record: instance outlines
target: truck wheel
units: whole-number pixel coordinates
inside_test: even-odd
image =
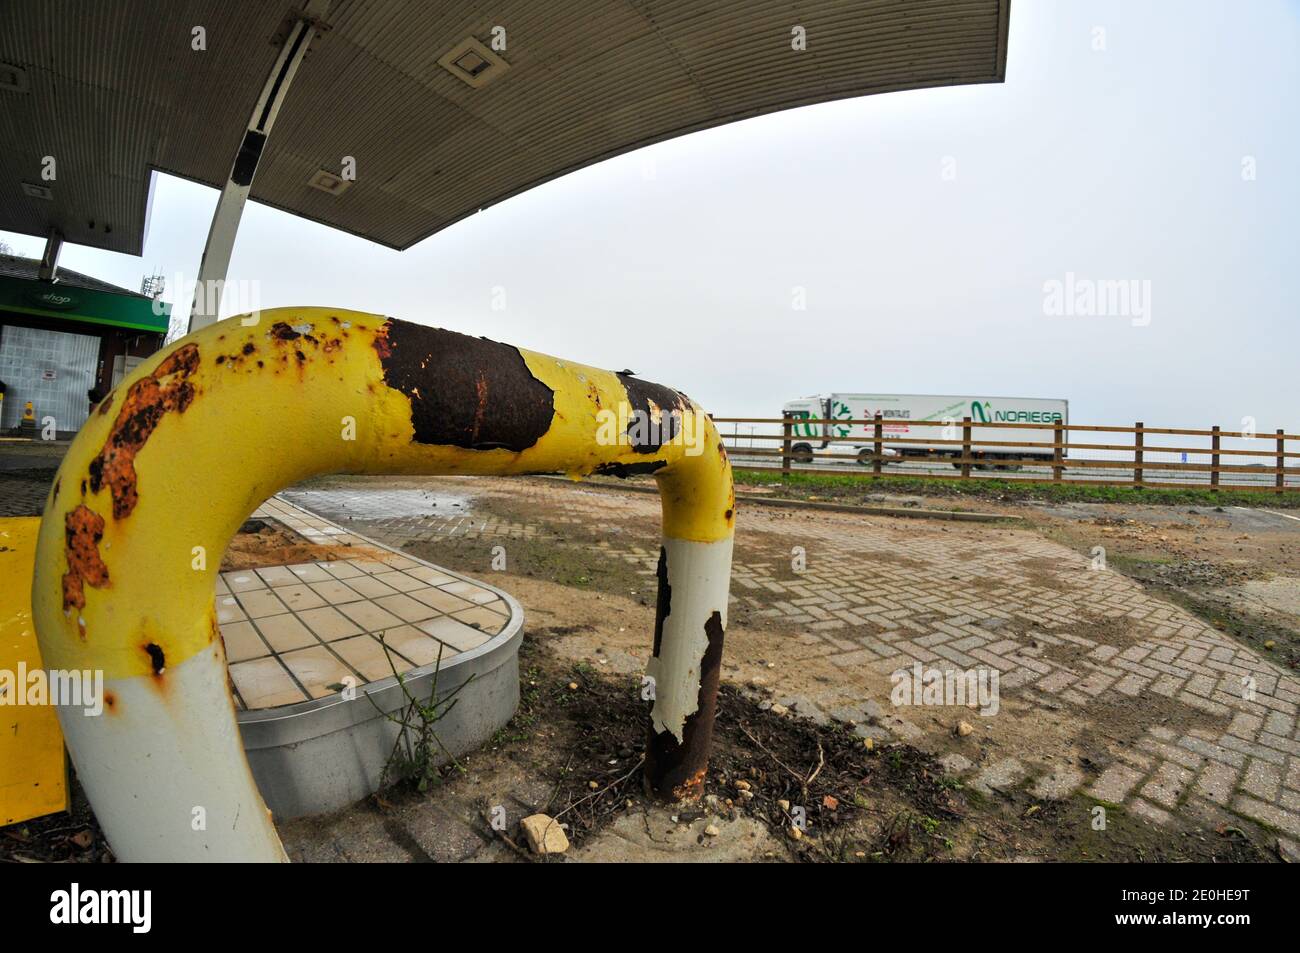
[[[793,444],[791,451],[791,457],[793,461],[802,464],[808,464],[813,462],[813,452],[810,444]]]
[[[857,463],[862,466],[871,466],[874,462],[871,458],[874,452],[872,448],[864,448],[858,451]],[[882,460],[882,463],[887,462]]]

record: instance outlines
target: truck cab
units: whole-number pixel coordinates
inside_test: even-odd
[[[845,439],[850,428],[843,427],[833,434],[831,424],[804,422],[814,420],[851,419],[851,410],[847,405],[837,402],[832,397],[812,396],[788,402],[783,405],[783,415],[793,418],[791,425],[791,459],[798,463],[808,464],[814,461],[813,451],[820,450],[858,456],[858,464],[871,466],[874,444],[861,440]],[[900,455],[890,448],[882,447],[882,455],[889,458],[882,462],[888,463],[900,459]],[[844,462],[837,460],[826,460],[826,464]]]

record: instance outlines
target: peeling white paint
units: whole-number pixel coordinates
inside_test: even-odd
[[[104,698],[114,700],[98,717],[85,717],[82,707],[60,707],[58,716],[81,782],[118,860],[161,862],[207,861],[282,862],[287,860],[246,761],[227,682],[226,662],[220,640],[166,671],[165,677],[140,676],[104,680]],[[130,784],[121,775],[123,764],[131,764]],[[137,791],[149,791],[149,798],[138,797]],[[202,825],[195,821],[201,807]]]
[[[670,732],[681,744],[685,720],[697,710],[702,660],[708,645],[705,626],[714,612],[718,612],[726,630],[729,587],[733,539],[707,543],[665,538],[667,580],[671,588],[670,611],[664,621],[658,657],[651,657],[646,672],[655,681],[655,699],[651,714],[655,732]]]

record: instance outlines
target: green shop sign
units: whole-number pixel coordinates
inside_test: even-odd
[[[169,325],[171,305],[162,302],[131,295],[76,288],[9,276],[0,276],[0,310],[30,314],[64,320],[78,321],[166,334]]]

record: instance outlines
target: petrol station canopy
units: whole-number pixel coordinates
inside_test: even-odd
[[[888,91],[1002,81],[1005,72],[1009,0],[499,0],[489,3],[416,0],[334,0],[289,90],[252,182],[251,199],[401,250],[490,204],[587,164],[676,135],[791,107]],[[116,0],[112,2],[46,1],[0,5],[0,229],[44,236],[55,230],[69,242],[136,255],[142,254],[153,170],[220,188],[229,175],[254,104],[301,9],[275,0]],[[344,156],[354,160],[355,180],[338,181]],[[42,176],[52,156],[56,175]]]

